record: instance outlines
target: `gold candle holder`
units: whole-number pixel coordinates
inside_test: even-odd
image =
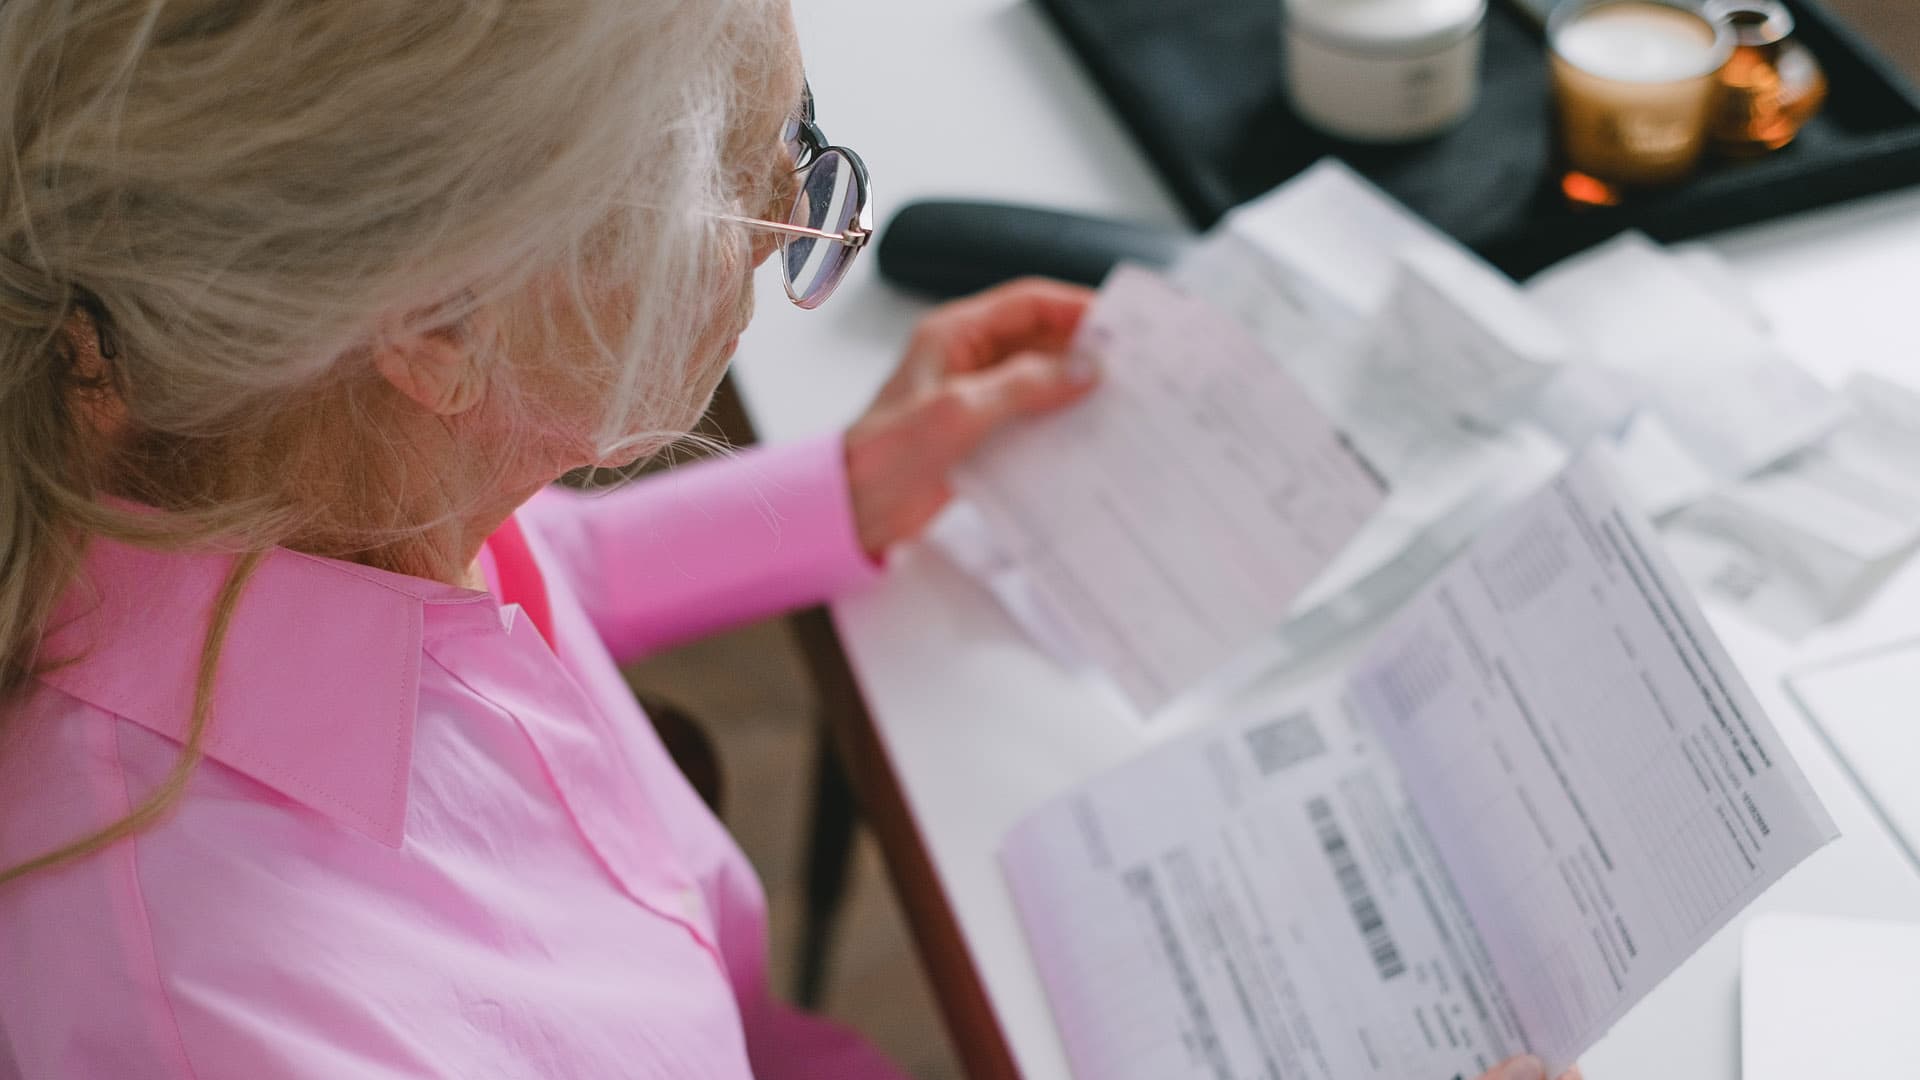
[[[1693,174],[1703,154],[1720,87],[1719,76],[1735,49],[1731,28],[1708,19],[1688,0],[1573,0],[1556,7],[1548,26],[1561,158],[1566,166],[1561,187],[1576,204],[1609,205],[1619,202],[1627,190],[1672,185]]]

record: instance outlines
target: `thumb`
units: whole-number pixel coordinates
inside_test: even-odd
[[[1017,355],[989,368],[957,377],[956,384],[968,406],[970,434],[977,440],[1015,418],[1039,415],[1060,409],[1084,397],[1098,382],[1098,370],[1091,357],[1081,353],[1054,355],[1030,352]]]
[[[1511,1059],[1497,1066],[1487,1073],[1481,1080],[1546,1080],[1545,1064],[1538,1058],[1531,1056],[1524,1056]]]

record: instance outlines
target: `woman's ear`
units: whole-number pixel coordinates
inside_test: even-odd
[[[443,416],[462,415],[480,402],[486,384],[483,371],[458,328],[448,327],[388,338],[375,347],[373,361],[378,372],[395,389],[428,413]]]

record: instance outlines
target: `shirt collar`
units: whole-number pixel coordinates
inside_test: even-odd
[[[430,621],[455,620],[500,628],[498,605],[489,594],[278,549],[266,556],[240,596],[219,660],[211,718],[203,744],[207,756],[367,836],[398,848],[403,836],[423,645]],[[41,656],[53,666],[39,678],[76,698],[182,743],[191,717],[196,674],[208,620],[234,558],[225,555],[159,552],[108,540],[91,540],[80,576],[59,605]]]

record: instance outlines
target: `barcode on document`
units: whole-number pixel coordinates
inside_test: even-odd
[[[1404,973],[1406,969],[1403,959],[1387,928],[1377,903],[1371,894],[1352,849],[1334,816],[1330,803],[1324,798],[1314,798],[1308,805],[1308,812],[1322,848],[1330,862],[1340,889],[1382,980],[1389,980]]]

